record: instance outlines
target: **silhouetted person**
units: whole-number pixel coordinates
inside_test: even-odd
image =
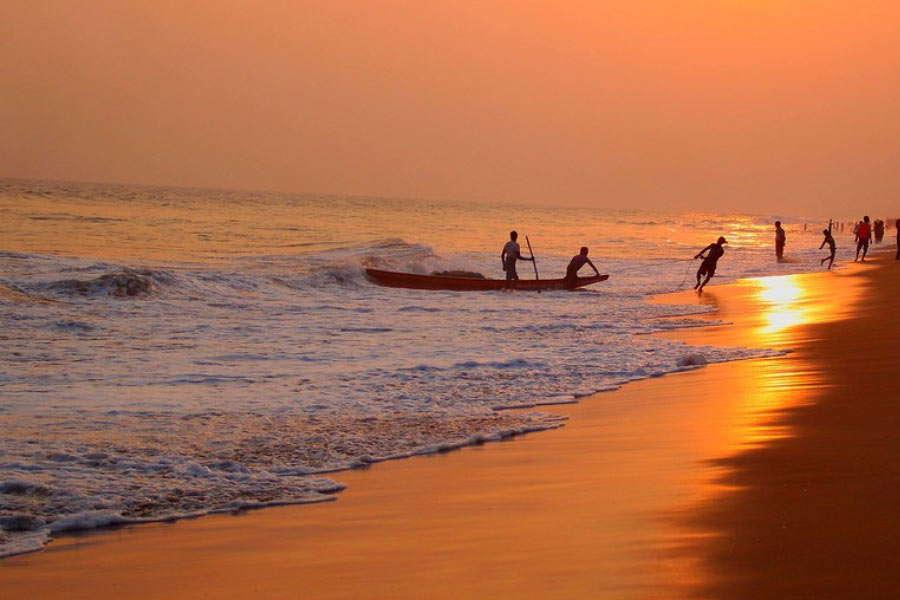
[[[727,243],[725,237],[719,237],[717,242],[709,245],[694,257],[693,259],[704,258],[696,274],[697,282],[693,288],[701,292],[705,286],[715,274],[717,262],[724,254],[724,250],[723,245]],[[701,282],[703,275],[706,278]],[[706,256],[703,255],[708,252]]]
[[[501,253],[501,260],[508,284],[506,288],[510,288],[515,284],[511,283],[519,279],[516,269],[516,260],[534,261],[533,257],[529,258],[521,256],[520,251],[520,247],[517,241],[518,235],[516,231],[510,231],[510,241],[505,244]]]
[[[780,221],[775,221],[775,251],[778,262],[781,262],[783,258],[784,249],[786,241],[786,234],[784,229],[783,229]]]
[[[900,219],[897,219],[895,223],[896,231],[897,251],[895,259],[900,260]]]
[[[819,249],[821,250],[828,243],[830,250],[830,256],[822,259],[820,265],[824,264],[825,261],[829,261],[829,271],[832,268],[836,251],[836,246],[835,241],[829,229],[824,229],[823,233],[825,237]]]
[[[862,261],[864,261],[868,250],[872,232],[869,216],[864,216],[863,222],[859,223],[859,228],[857,232],[857,249],[855,261],[860,259],[860,251],[862,251]]]
[[[570,287],[574,285],[577,279],[579,270],[586,264],[590,266],[598,277],[600,274],[596,267],[587,257],[589,249],[586,247],[581,247],[579,254],[573,257],[567,267],[565,278],[566,285]]]
[[[874,241],[879,244],[882,243],[884,235],[885,227],[884,221],[880,219],[876,219],[874,222]]]

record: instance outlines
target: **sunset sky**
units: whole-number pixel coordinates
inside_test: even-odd
[[[90,1],[0,0],[0,176],[370,195],[616,207],[801,212],[900,211],[900,2],[856,0],[607,0],[554,2],[474,0],[174,1]]]

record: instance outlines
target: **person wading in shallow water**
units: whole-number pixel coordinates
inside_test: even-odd
[[[709,245],[694,257],[694,259],[704,258],[696,274],[697,282],[693,288],[701,293],[705,286],[715,274],[717,262],[725,253],[723,246],[728,241],[723,237],[719,237],[715,243]],[[705,278],[701,284],[701,280],[705,275]],[[703,255],[708,252],[706,256]]]
[[[518,235],[516,231],[510,231],[510,241],[505,244],[501,253],[501,260],[506,276],[507,284],[505,289],[512,289],[515,281],[519,279],[516,269],[516,260],[534,261],[534,257],[523,257],[520,253],[520,247],[517,241]]]
[[[864,261],[869,247],[870,240],[872,236],[872,230],[870,222],[870,217],[867,215],[860,224],[857,235],[858,240],[857,245],[857,249],[855,262],[860,259],[860,251],[862,251],[862,261]]]
[[[572,287],[575,283],[577,279],[579,270],[586,264],[590,266],[595,272],[597,276],[601,275],[593,263],[587,257],[589,248],[585,247],[581,247],[579,254],[573,257],[567,267],[565,278],[565,282],[568,287]]]
[[[780,221],[775,221],[775,251],[778,262],[782,262],[783,258],[784,249],[786,242],[786,234]]]
[[[824,262],[829,261],[829,271],[832,268],[836,251],[836,246],[835,241],[829,229],[824,229],[823,233],[825,237],[819,249],[820,250],[828,243],[830,250],[830,256],[824,258],[820,261],[820,265],[824,265]]]

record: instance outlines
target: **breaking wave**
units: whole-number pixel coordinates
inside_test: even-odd
[[[104,296],[118,298],[146,298],[158,296],[162,288],[174,285],[174,276],[164,272],[145,270],[122,269],[90,279],[63,279],[38,284],[32,289],[39,292],[61,296],[74,296],[93,297]]]

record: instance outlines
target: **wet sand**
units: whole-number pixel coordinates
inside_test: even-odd
[[[727,471],[727,480],[733,491],[700,506],[701,511],[689,519],[690,526],[708,532],[711,536],[689,550],[702,558],[706,570],[717,574],[696,588],[697,596],[713,598],[897,598],[900,593],[900,401],[897,385],[900,364],[897,356],[900,321],[896,300],[900,291],[900,264],[884,254],[858,275],[863,293],[852,318],[809,327],[810,335],[797,348],[816,369],[815,376],[819,381],[813,402],[780,412],[772,425],[790,432],[790,436],[768,442],[762,448],[718,461]]]
[[[856,398],[847,398],[846,370],[834,366],[858,349],[857,369],[890,367],[889,346],[836,343],[834,335],[852,334],[857,318],[868,319],[871,302],[890,295],[862,295],[877,269],[863,266],[835,273],[770,278],[711,288],[700,299],[688,292],[660,300],[713,303],[731,325],[668,333],[696,344],[745,345],[798,349],[785,357],[714,365],[692,372],[632,383],[621,390],[553,409],[571,418],[562,429],[442,455],[378,464],[369,470],[340,473],[334,477],[350,486],[336,502],[120,529],[57,539],[45,552],[0,561],[0,581],[12,597],[69,598],[197,598],[294,597],[337,598],[583,598],[768,597],[769,568],[787,577],[786,558],[823,571],[817,559],[797,560],[806,541],[801,534],[784,535],[781,501],[792,503],[794,524],[831,523],[846,536],[822,541],[837,543],[858,530],[831,503],[797,504],[798,481],[858,499],[849,508],[888,504],[864,500],[882,483],[881,463],[840,460],[875,448],[840,439],[850,452],[817,432],[848,421],[850,433],[863,435],[876,429]],[[894,432],[889,389],[877,376],[865,396],[880,407],[881,450],[889,450]],[[829,398],[849,416],[839,412],[814,419]],[[798,588],[808,591],[811,574],[797,568]],[[891,520],[884,514],[870,524],[873,529]],[[760,528],[779,533],[771,539],[759,535]],[[889,341],[888,328],[872,335]],[[821,558],[834,549],[823,545]]]

